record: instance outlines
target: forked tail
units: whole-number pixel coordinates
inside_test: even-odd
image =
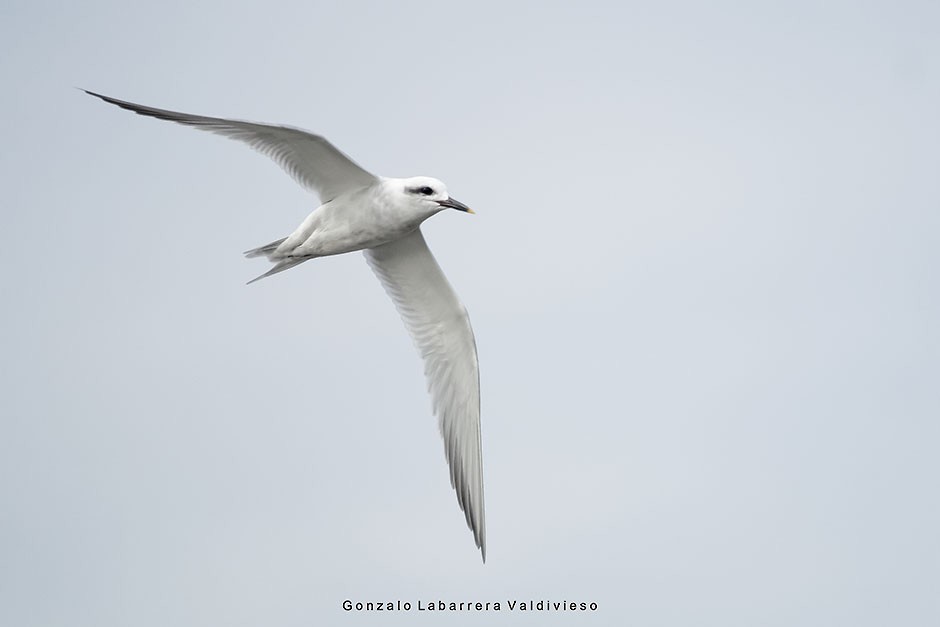
[[[275,264],[270,270],[248,282],[250,284],[270,276],[285,271],[313,257],[305,256],[273,256],[277,248],[288,238],[283,238],[260,247],[245,252],[246,257],[251,258],[262,256],[266,257]]]

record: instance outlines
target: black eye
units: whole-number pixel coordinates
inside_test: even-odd
[[[420,194],[425,195],[430,195],[434,194],[434,190],[431,188],[426,186],[421,188],[417,190]]]

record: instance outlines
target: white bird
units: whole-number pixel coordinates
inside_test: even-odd
[[[88,94],[138,114],[183,124],[238,140],[273,159],[302,186],[319,196],[321,203],[289,236],[245,253],[248,257],[265,256],[276,265],[251,283],[314,258],[360,250],[392,299],[423,359],[434,414],[438,417],[453,489],[485,563],[485,536],[478,357],[468,314],[428,248],[419,227],[424,220],[447,208],[473,213],[470,208],[449,196],[443,182],[430,177],[390,178],[375,176],[358,165],[323,137],[297,128],[186,114],[123,101],[85,90]]]

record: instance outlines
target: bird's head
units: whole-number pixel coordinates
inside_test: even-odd
[[[443,182],[434,178],[421,176],[396,180],[396,190],[399,201],[418,212],[426,213],[428,217],[444,209],[454,209],[472,214],[473,210],[459,201],[450,197]]]

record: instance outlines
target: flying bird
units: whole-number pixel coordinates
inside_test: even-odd
[[[238,140],[274,160],[300,185],[318,196],[321,204],[288,236],[244,253],[249,257],[265,257],[275,265],[249,284],[316,258],[360,250],[392,300],[423,359],[428,387],[445,449],[453,489],[485,563],[485,535],[478,357],[468,314],[426,244],[420,228],[422,222],[446,208],[473,214],[470,208],[450,196],[443,182],[430,177],[392,178],[376,176],[362,168],[323,137],[297,128],[194,115],[149,107],[82,90],[92,96],[138,114],[171,121]]]

